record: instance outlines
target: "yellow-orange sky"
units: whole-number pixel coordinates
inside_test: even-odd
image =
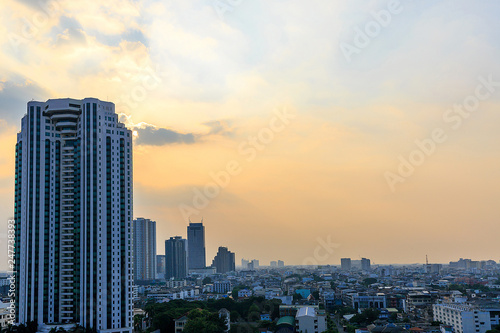
[[[222,13],[214,5],[217,1],[199,0],[171,2],[152,0],[68,1],[4,0],[0,6],[0,226],[4,230],[13,211],[13,165],[15,137],[27,102],[34,99],[94,97],[115,102],[125,124],[137,131],[134,153],[134,216],[157,220],[158,253],[164,253],[163,240],[176,235],[186,236],[187,216],[198,222],[203,216],[206,227],[207,259],[209,265],[219,246],[228,246],[240,258],[260,259],[262,265],[280,259],[289,264],[311,263],[339,265],[341,257],[366,257],[377,263],[403,263],[424,262],[426,253],[432,262],[446,262],[463,257],[498,260],[500,225],[498,203],[500,196],[500,113],[499,21],[500,4],[494,2],[444,1],[424,4],[411,1],[282,1],[244,0]],[[203,208],[192,207],[195,193],[213,182],[211,174],[225,170],[228,163],[237,163],[238,171]],[[447,138],[424,157],[414,141],[429,139],[437,128]],[[408,161],[409,155],[425,158],[407,178],[398,174],[400,156]],[[464,116],[453,108],[476,96],[478,88],[484,98]],[[379,26],[361,45],[357,31]],[[260,134],[267,142],[252,152],[251,141]],[[276,112],[293,114],[293,119],[275,122]],[[330,252],[316,250],[324,241],[336,244]]]

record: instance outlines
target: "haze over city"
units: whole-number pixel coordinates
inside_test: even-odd
[[[425,262],[426,254],[432,263],[443,263],[463,257],[478,260],[495,259],[499,249],[500,143],[500,87],[499,2],[444,1],[428,3],[413,1],[240,1],[230,7],[217,7],[216,2],[199,0],[172,2],[150,0],[56,1],[48,8],[34,0],[4,0],[0,6],[0,230],[5,236],[14,205],[14,148],[27,102],[69,97],[82,99],[90,96],[115,103],[121,121],[134,131],[133,172],[134,216],[155,220],[158,240],[185,234],[189,219],[197,223],[203,218],[206,231],[207,258],[213,258],[221,245],[236,253],[236,260],[256,258],[263,262],[280,259],[291,265],[299,265],[314,257],[318,264],[340,264],[340,257],[369,258],[376,264]],[[158,255],[165,252],[164,242],[158,241]],[[7,269],[7,264],[1,261],[0,269]]]

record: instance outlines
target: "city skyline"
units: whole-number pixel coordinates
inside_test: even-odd
[[[438,2],[376,1],[235,1],[222,12],[207,1],[169,2],[154,0],[64,1],[4,0],[0,5],[0,231],[6,235],[8,220],[14,216],[15,166],[14,148],[27,101],[42,101],[69,96],[79,99],[90,97],[114,103],[120,121],[133,131],[134,187],[133,218],[144,216],[157,222],[157,253],[164,253],[163,240],[185,233],[189,221],[203,221],[212,234],[205,240],[207,262],[213,259],[219,246],[226,246],[240,258],[256,258],[266,264],[279,258],[289,265],[314,264],[339,264],[342,257],[369,258],[376,264],[424,263],[426,254],[433,263],[445,263],[461,257],[485,261],[500,250],[496,237],[499,233],[500,156],[497,152],[500,94],[499,2],[442,1]],[[0,270],[8,270],[7,262],[0,261]]]

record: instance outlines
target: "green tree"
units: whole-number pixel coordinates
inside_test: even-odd
[[[134,325],[134,329],[138,332],[142,332],[142,323],[145,316],[141,314],[138,314],[133,317]]]
[[[232,311],[230,311],[230,320],[233,322],[235,322],[239,320],[240,316],[241,315],[237,312],[239,311],[234,310]]]
[[[375,278],[365,278],[363,281],[364,284],[368,286],[369,285],[376,283],[377,283],[377,279]]]
[[[293,301],[294,303],[298,301],[303,299],[302,295],[298,294],[299,293],[294,293],[293,296]]]
[[[13,325],[9,323],[3,330],[3,332],[8,333],[12,333],[17,332],[17,326]],[[50,332],[48,333],[55,333],[55,328],[53,332],[48,331]]]
[[[212,279],[210,277],[206,277],[202,280],[202,284],[204,285],[213,283]]]
[[[374,321],[378,319],[380,312],[378,309],[375,309],[370,308],[363,310],[361,314],[357,314],[349,321],[351,322],[359,324],[370,324]]]
[[[238,298],[238,292],[243,289],[248,289],[248,287],[243,285],[239,285],[235,287],[234,287],[232,291],[232,295],[233,299],[237,300]]]
[[[267,329],[267,330],[272,332],[276,331],[276,323],[271,321],[265,320],[263,321],[259,321],[257,324],[258,328],[263,328]]]
[[[220,317],[218,313],[212,313],[205,310],[200,310],[196,309],[191,311],[188,315],[188,320],[184,328],[183,332],[188,333],[219,333],[224,331],[228,328],[225,323],[225,319]]]
[[[237,324],[231,324],[230,333],[258,333],[258,328],[255,326],[249,323],[239,323]]]

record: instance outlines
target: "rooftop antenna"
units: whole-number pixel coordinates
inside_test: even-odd
[[[203,218],[202,216],[201,223],[203,223]]]
[[[427,254],[426,257],[426,265],[429,265],[428,258]]]

